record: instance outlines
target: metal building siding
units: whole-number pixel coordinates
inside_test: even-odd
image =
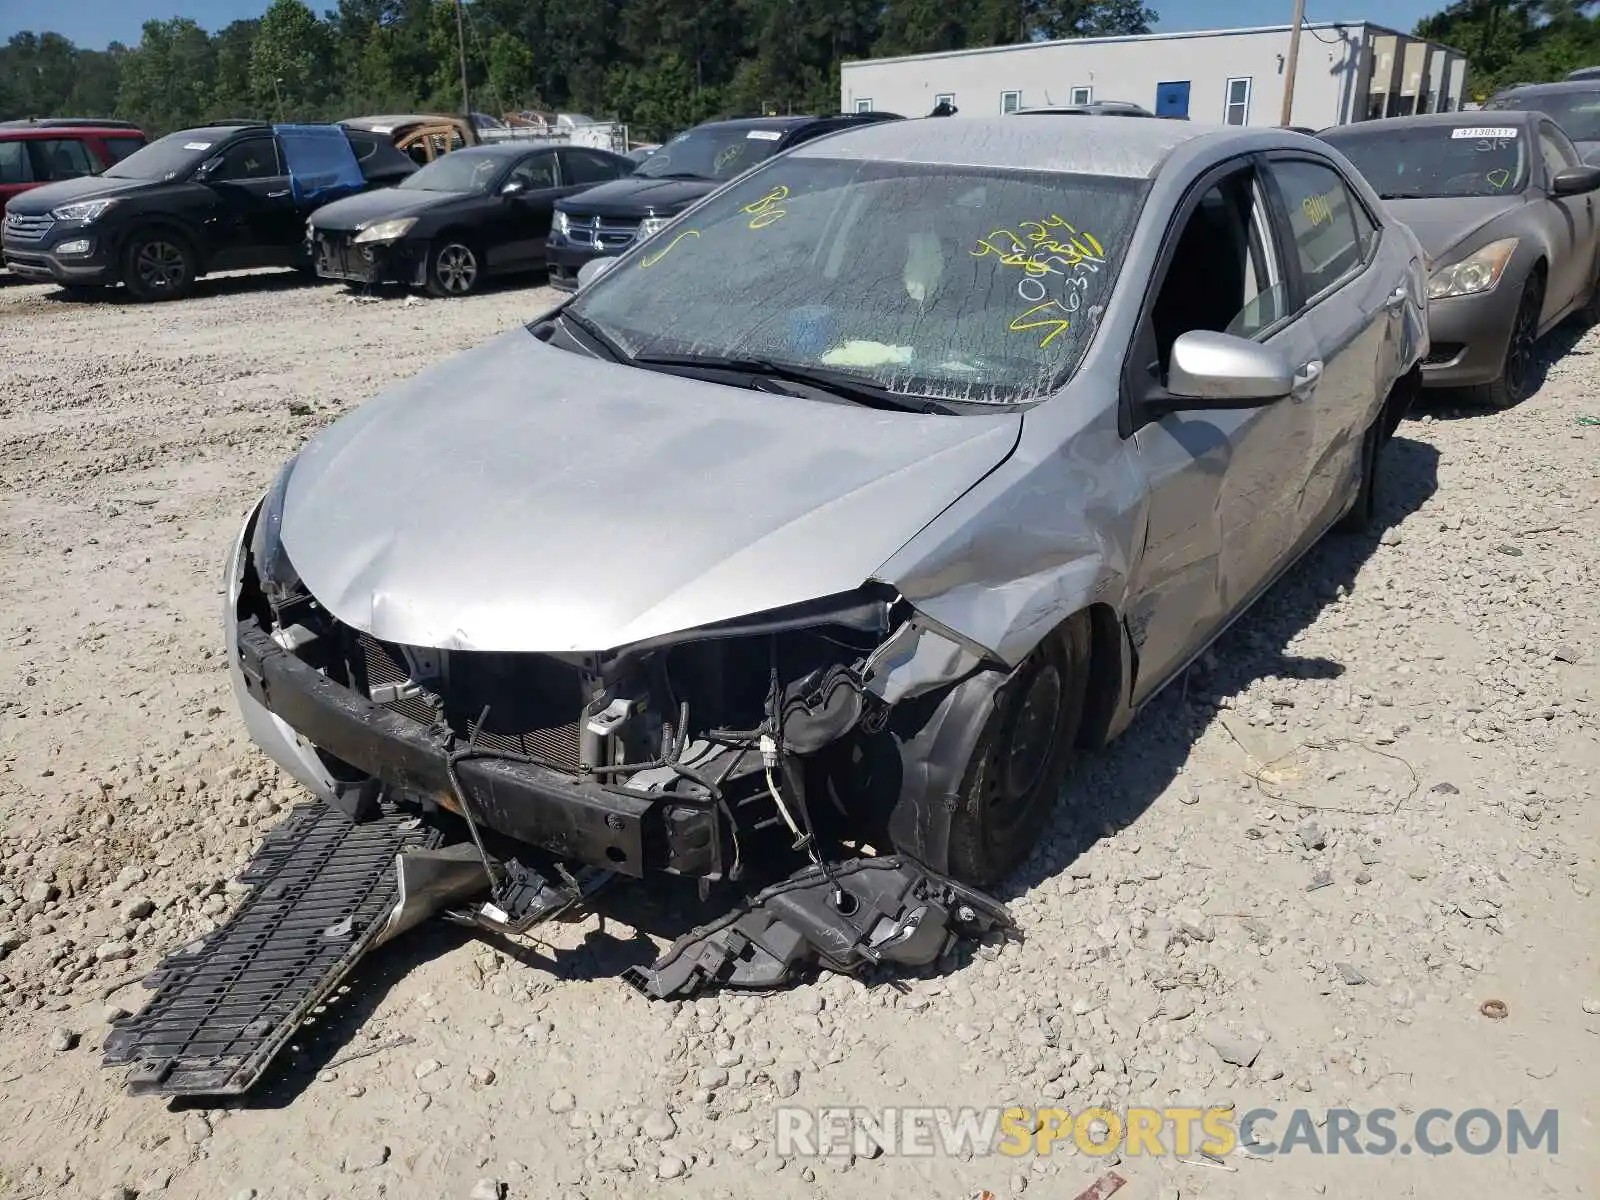
[[[1229,78],[1251,79],[1247,125],[1279,124],[1289,31],[1276,29],[1067,41],[843,63],[841,74],[842,108],[853,112],[859,99],[869,99],[873,108],[919,117],[933,109],[936,95],[953,93],[961,116],[999,114],[1004,91],[1019,90],[1023,107],[1070,103],[1074,87],[1091,86],[1093,100],[1127,100],[1154,110],[1158,84],[1189,80],[1189,120],[1222,124]],[[1308,25],[1302,32],[1293,123],[1318,128],[1346,119],[1367,26],[1358,24],[1338,28]]]

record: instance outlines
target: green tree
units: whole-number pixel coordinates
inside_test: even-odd
[[[249,79],[257,108],[279,120],[312,118],[321,115],[332,93],[332,47],[327,28],[301,0],[273,0],[262,18],[251,48]]]
[[[251,76],[254,45],[260,28],[260,20],[246,19],[232,22],[213,37],[216,57],[215,85],[211,102],[211,116],[215,119],[259,117],[267,111],[258,107]]]
[[[139,46],[123,56],[117,108],[119,115],[139,122],[152,136],[199,124],[208,116],[215,82],[215,54],[208,34],[189,18],[177,18],[167,21],[146,21]]]

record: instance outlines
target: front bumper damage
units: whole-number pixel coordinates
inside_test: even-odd
[[[772,989],[814,969],[852,974],[873,968],[923,968],[948,959],[962,941],[1015,931],[1003,904],[946,876],[942,853],[962,768],[1009,670],[880,591],[781,612],[566,664],[545,655],[497,655],[388,646],[340,623],[297,588],[261,585],[248,527],[230,568],[228,645],[235,690],[252,735],[322,801],[292,814],[240,877],[252,889],[228,925],[171,956],[148,983],[157,990],[145,1011],[120,1023],[107,1044],[107,1064],[131,1063],[130,1090],[176,1095],[238,1094],[252,1086],[301,1022],[321,1005],[364,953],[435,915],[509,936],[591,911],[607,886],[666,874],[698,880],[703,901],[726,895],[726,914],[680,938],[649,967],[629,969],[623,980],[649,999],[683,999],[710,988]]]

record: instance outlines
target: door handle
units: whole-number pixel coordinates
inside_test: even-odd
[[[1297,395],[1302,395],[1309,391],[1318,381],[1323,373],[1324,365],[1321,360],[1311,360],[1301,365],[1294,373],[1292,383],[1292,392]]]
[[[1408,297],[1408,289],[1403,285],[1396,288],[1384,301],[1384,306],[1391,311],[1399,309],[1406,301]]]
[[[266,198],[281,198],[290,195],[290,189],[285,189],[280,191],[275,191],[266,193]]]

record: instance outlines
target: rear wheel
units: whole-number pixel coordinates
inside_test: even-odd
[[[1065,774],[1073,760],[1087,692],[1091,632],[1086,614],[1079,614],[1028,658],[1009,687],[996,698],[995,707],[969,761],[950,828],[949,871],[957,879],[980,887],[994,883],[1013,871],[1036,845],[1057,801]]]
[[[1492,408],[1505,409],[1520,403],[1532,390],[1539,325],[1544,293],[1543,277],[1535,273],[1526,283],[1515,315],[1500,376],[1479,389],[1478,396],[1482,402]]]
[[[431,295],[444,297],[468,295],[477,290],[482,278],[481,262],[474,248],[459,239],[443,238],[433,246],[429,255],[426,286]]]
[[[1337,525],[1338,531],[1346,533],[1359,533],[1367,529],[1376,514],[1376,507],[1379,462],[1385,440],[1383,427],[1384,418],[1382,413],[1364,435],[1360,453],[1360,487],[1354,504]]]
[[[128,289],[136,298],[146,301],[160,301],[181,298],[191,290],[198,273],[195,254],[184,239],[167,231],[158,229],[136,232],[128,242],[123,257],[123,280]]]

